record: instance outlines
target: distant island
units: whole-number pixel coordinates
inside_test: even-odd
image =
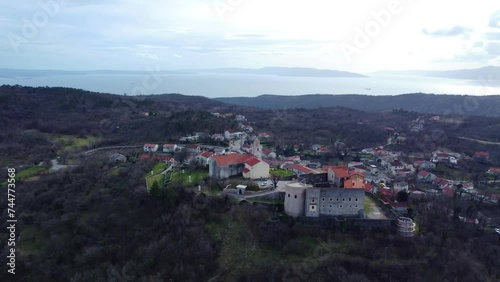
[[[222,68],[199,70],[192,70],[194,71],[210,73],[229,73],[252,74],[276,75],[281,76],[306,77],[367,77],[366,75],[350,72],[336,70],[294,67],[289,68],[285,67],[267,67],[258,69],[238,68]]]

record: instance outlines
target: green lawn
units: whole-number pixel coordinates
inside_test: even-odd
[[[167,167],[166,163],[162,162],[160,162],[156,164],[153,168],[153,174],[157,174],[161,172],[167,168]]]
[[[177,182],[181,184],[182,185],[199,185],[203,179],[204,177],[208,176],[208,172],[206,171],[185,171],[184,173],[182,172],[176,172],[172,173],[172,182]],[[189,182],[189,178],[191,175],[191,182]]]
[[[154,182],[157,181],[159,185],[160,189],[162,189],[164,184],[164,174],[158,174],[151,176],[147,176],[146,179],[148,191],[150,190]]]
[[[18,172],[16,172],[16,180],[24,180],[38,175],[48,170],[50,168],[46,166],[35,166]]]
[[[59,135],[61,136],[53,137],[51,141],[62,146],[61,151],[69,150],[74,149],[78,149],[84,147],[89,146],[95,143],[99,140],[98,137],[90,136],[84,138],[80,138],[69,135]]]
[[[281,177],[282,178],[291,177],[296,175],[293,172],[282,169],[273,169],[275,170],[271,170],[270,173],[275,173]]]
[[[39,253],[42,248],[47,237],[44,233],[31,224],[27,226],[23,226],[20,230],[21,239],[19,243],[19,248],[21,253],[25,255],[31,255],[29,254],[35,255]]]
[[[372,205],[375,204],[370,197],[365,197],[364,205],[364,209],[365,215],[369,214],[372,210]]]

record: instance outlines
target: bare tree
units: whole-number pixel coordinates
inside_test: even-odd
[[[273,185],[274,189],[276,189],[279,181],[281,180],[281,178],[279,174],[275,172],[271,172],[270,175],[270,179]]]

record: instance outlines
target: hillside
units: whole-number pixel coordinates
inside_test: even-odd
[[[215,98],[214,100],[226,103],[244,106],[260,107],[265,109],[314,108],[341,106],[364,111],[384,111],[396,109],[401,109],[420,113],[444,115],[470,115],[500,117],[500,96],[480,96],[446,95],[424,94],[408,94],[393,96],[344,95],[330,95],[318,94],[291,96],[271,95],[263,95],[256,97],[251,97]]]

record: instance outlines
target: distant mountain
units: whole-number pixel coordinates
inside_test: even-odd
[[[377,71],[372,74],[387,75],[415,75],[431,77],[438,77],[454,79],[477,80],[483,81],[500,80],[500,67],[494,66],[488,66],[483,68],[473,69],[447,70],[445,71],[423,70],[414,70],[392,71]]]
[[[319,94],[292,96],[270,95],[263,95],[256,97],[247,97],[215,98],[215,100],[226,103],[244,106],[249,106],[270,109],[299,108],[319,108],[340,106],[365,111],[384,111],[396,109],[400,109],[422,113],[438,114],[490,116],[500,117],[500,96],[476,96],[454,95],[445,95],[423,94],[419,93],[417,94],[408,94],[393,96],[344,95],[329,95]]]
[[[492,66],[482,67],[484,68],[472,69],[453,70],[447,71],[430,71],[424,75],[434,77],[440,77],[458,79],[481,80],[487,81],[492,80],[500,80],[500,67]]]
[[[152,73],[146,70],[142,71],[138,70],[88,70],[80,71],[58,70],[45,70],[23,69],[18,69],[0,68],[0,78],[29,78],[45,76],[75,75],[90,75],[94,74],[113,75],[146,75]],[[161,70],[157,72],[160,74],[173,74],[188,73],[181,71],[161,71]]]
[[[191,71],[196,71],[210,73],[229,73],[252,74],[276,75],[281,76],[306,77],[367,77],[361,74],[343,71],[324,69],[305,68],[295,67],[291,68],[283,67],[266,67],[258,69],[238,68],[221,68],[213,69],[193,70]]]

